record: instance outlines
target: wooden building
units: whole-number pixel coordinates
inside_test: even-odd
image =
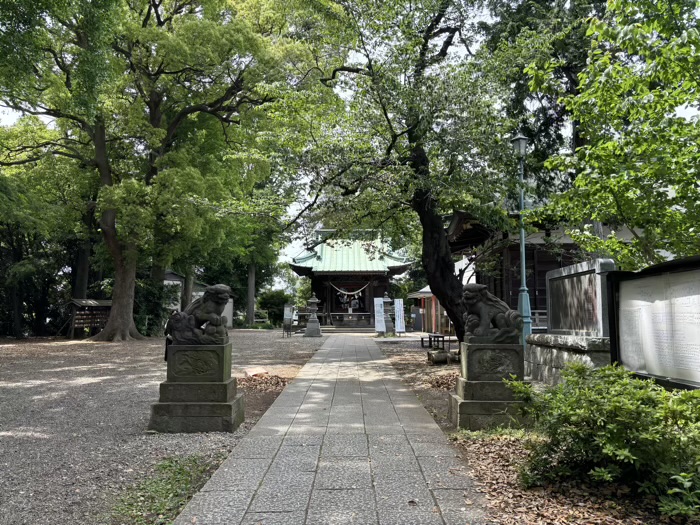
[[[504,301],[513,309],[518,309],[518,297],[521,284],[520,269],[520,250],[519,237],[513,237],[504,232],[489,230],[466,212],[457,211],[450,218],[446,231],[453,254],[466,256],[474,253],[476,247],[480,247],[482,252],[488,249],[487,264],[482,263],[477,259],[474,263],[476,282],[487,285],[490,292]],[[546,284],[546,272],[580,262],[580,253],[578,247],[566,236],[559,231],[542,229],[538,232],[529,234],[526,239],[526,284],[529,292],[533,323],[533,328],[546,329],[547,309]]]
[[[365,232],[359,232],[351,239],[330,239],[335,230],[321,229],[316,232],[318,244],[295,257],[290,264],[293,271],[300,276],[310,277],[312,289],[320,301],[318,315],[321,324],[342,327],[374,327],[374,298],[382,297],[389,292],[390,279],[408,270],[413,261],[392,251],[372,234]]]

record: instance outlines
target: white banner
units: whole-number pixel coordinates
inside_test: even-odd
[[[377,332],[386,333],[386,326],[384,320],[384,305],[382,297],[375,297],[374,300],[375,330]]]
[[[398,333],[405,333],[406,331],[404,315],[404,310],[403,299],[398,298],[394,300],[394,306],[395,318],[394,322],[395,326],[395,331]]]

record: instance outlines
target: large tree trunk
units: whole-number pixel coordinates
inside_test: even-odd
[[[192,300],[192,296],[194,285],[194,271],[191,267],[186,272],[184,285],[182,290],[181,301],[181,309],[184,310],[190,304]]]
[[[101,341],[125,341],[133,338],[138,339],[144,338],[136,328],[133,318],[134,298],[137,261],[135,254],[131,253],[124,256],[115,262],[115,278],[112,299],[112,305],[107,323],[103,330],[91,339]]]
[[[446,311],[455,328],[456,335],[459,341],[464,341],[464,321],[463,317],[466,312],[462,302],[462,283],[456,275],[454,263],[444,227],[442,218],[438,212],[436,203],[430,190],[418,188],[414,192],[411,203],[411,208],[418,214],[422,228],[422,263],[432,292]],[[409,135],[409,141],[413,144],[409,164],[415,173],[418,179],[427,179],[430,170],[429,159],[419,137],[415,136],[412,131]]]
[[[43,279],[41,285],[41,289],[35,302],[34,305],[33,334],[37,336],[43,336],[48,334],[46,320],[48,316],[49,304],[49,295],[51,284],[47,279]]]
[[[24,337],[23,328],[23,318],[21,294],[18,285],[11,285],[12,318],[13,334],[18,339]]]
[[[422,228],[422,263],[432,292],[446,311],[455,328],[456,335],[459,341],[464,341],[464,321],[463,316],[466,311],[462,303],[462,284],[455,274],[455,267],[441,216],[437,212],[434,201],[430,196],[430,192],[425,190],[418,190],[413,196],[412,207],[419,217]]]
[[[89,282],[89,259],[91,252],[91,243],[87,241],[82,243],[77,251],[73,264],[72,275],[73,273],[72,286],[72,297],[78,299],[86,299]]]
[[[255,321],[255,280],[256,268],[254,263],[250,263],[248,266],[248,285],[246,317],[246,323],[252,326]]]
[[[100,221],[103,236],[107,249],[111,256],[115,267],[115,279],[112,297],[112,305],[107,323],[104,329],[91,339],[101,341],[123,341],[133,338],[140,339],[144,338],[136,328],[133,318],[136,273],[137,265],[137,250],[134,246],[127,247],[123,246],[118,237],[116,226],[116,210],[111,209],[103,211]],[[109,186],[113,184],[111,172],[108,161],[105,124],[98,118],[93,133],[93,140],[95,147],[95,158],[102,186]]]

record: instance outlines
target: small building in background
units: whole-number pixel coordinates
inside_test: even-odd
[[[297,275],[310,277],[312,290],[320,301],[317,315],[322,325],[351,328],[374,327],[374,298],[379,298],[389,291],[391,278],[408,270],[413,261],[401,254],[393,251],[377,237],[376,232],[370,231],[357,231],[342,239],[333,239],[335,230],[320,229],[315,232],[314,244],[292,259],[290,266]]]
[[[449,335],[454,335],[455,331],[453,325],[446,312],[432,292],[429,285],[418,291],[408,294],[407,298],[415,301],[414,305],[411,309],[414,325],[414,330]],[[474,273],[473,269],[470,265],[469,259],[465,258],[455,263],[455,271],[458,276],[463,269],[462,283],[474,282]]]

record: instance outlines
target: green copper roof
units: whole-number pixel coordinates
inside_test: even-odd
[[[331,240],[317,246],[311,250],[307,250],[292,260],[291,267],[300,275],[327,273],[362,273],[397,274],[407,270],[412,262],[407,258],[388,251],[378,241],[372,242],[363,241]]]

